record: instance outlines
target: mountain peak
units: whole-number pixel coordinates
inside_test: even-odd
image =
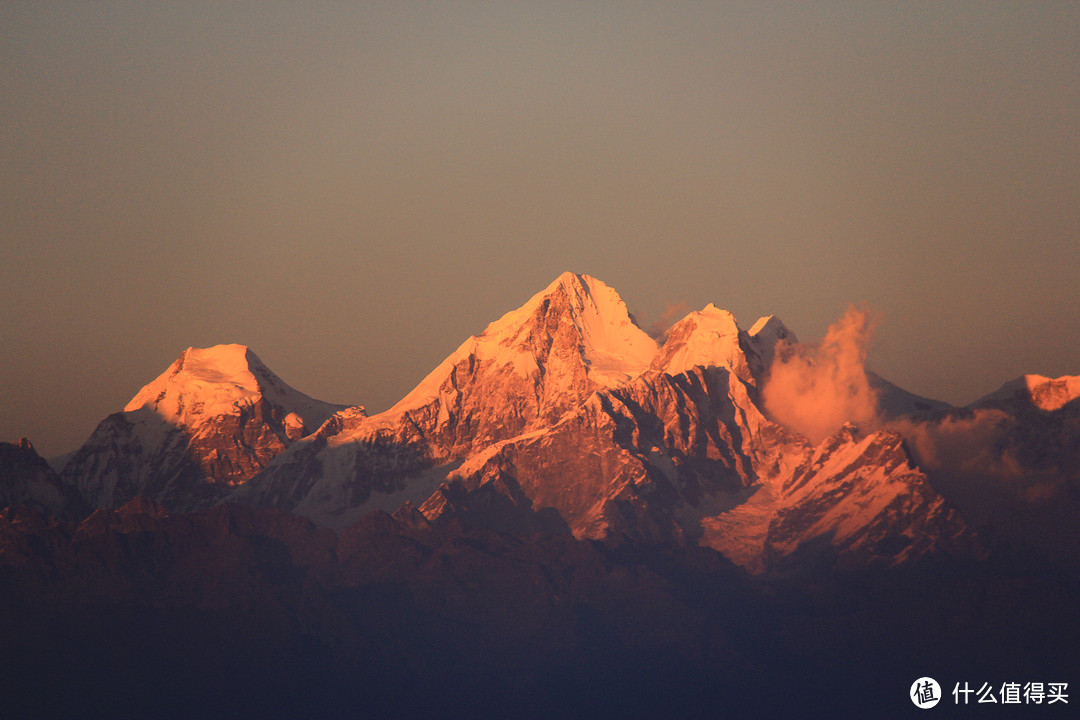
[[[146,407],[169,419],[178,419],[186,414],[181,396],[194,394],[199,396],[204,414],[218,414],[214,409],[221,405],[231,405],[238,400],[258,393],[269,372],[249,348],[238,344],[225,344],[204,348],[188,347],[167,370],[141,389],[123,409],[128,412]],[[263,378],[257,377],[253,370],[257,370]]]
[[[265,368],[248,346],[240,344],[221,344],[206,348],[190,347],[183,351],[175,364],[177,372],[184,372],[194,377],[212,382],[235,381],[248,381],[252,374],[252,365]]]
[[[125,413],[146,408],[168,422],[177,425],[194,425],[204,418],[233,414],[237,406],[264,397],[278,405],[305,417],[309,432],[335,410],[344,406],[333,406],[314,399],[290,387],[266,366],[249,347],[239,344],[222,344],[206,348],[189,347],[159,376],[140,390],[124,408]]]
[[[615,290],[601,281],[587,275],[565,272],[546,288],[535,295],[520,308],[505,315],[486,329],[480,339],[494,341],[502,349],[543,349],[543,356],[548,356],[552,343],[561,342],[565,350],[579,357],[586,367],[588,379],[600,387],[614,387],[643,372],[649,365],[657,349],[656,342],[637,326],[620,296]]]
[[[793,343],[798,341],[794,333],[784,325],[780,319],[773,315],[768,315],[760,318],[754,323],[748,332],[749,335],[760,340],[769,340],[771,344],[775,344],[775,342],[782,339]]]
[[[288,444],[316,430],[334,413],[345,408],[311,398],[285,384],[245,345],[231,344],[202,348],[189,347],[155,379],[141,389],[123,409],[105,419],[63,469],[64,479],[77,487],[91,507],[114,507],[141,494],[167,506],[190,509],[214,503],[226,492],[221,487],[243,483],[268,464]]]
[[[758,319],[747,332],[756,347],[762,363],[762,370],[766,370],[771,366],[776,351],[777,345],[781,343],[794,344],[798,342],[796,335],[778,318],[773,315],[768,315]]]
[[[591,291],[591,286],[595,283],[604,284],[588,275],[565,271],[556,278],[541,294],[545,294],[555,289],[556,287],[560,287],[572,293],[580,293],[589,294]]]
[[[1080,376],[1064,376],[1052,378],[1035,374],[1027,374],[1005,383],[996,391],[972,403],[971,407],[1003,407],[1028,405],[1046,411],[1055,411],[1080,397]]]
[[[745,380],[752,382],[744,352],[739,340],[744,336],[731,312],[720,309],[710,302],[703,310],[691,312],[668,330],[666,341],[653,360],[652,368],[670,374],[685,373],[697,366],[716,366],[730,369]]]
[[[565,374],[571,367],[580,368],[590,385],[605,388],[617,386],[647,369],[657,349],[656,342],[637,326],[618,293],[606,284],[587,275],[565,272],[543,290],[533,296],[521,306],[489,324],[481,334],[470,338],[389,412],[402,410],[425,403],[447,391],[448,375],[462,375],[453,369],[461,363],[475,364],[484,376],[507,369],[521,378],[545,378],[553,374]]]

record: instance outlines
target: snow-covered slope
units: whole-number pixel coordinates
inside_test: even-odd
[[[702,541],[751,571],[788,567],[810,554],[847,565],[898,564],[934,553],[973,557],[981,553],[979,542],[965,520],[932,488],[925,475],[912,465],[899,435],[883,430],[864,435],[849,424],[814,448],[788,447],[775,475],[764,475],[743,502],[701,520],[706,533]],[[802,459],[792,470],[790,465]]]
[[[205,349],[188,348],[163,374],[141,389],[121,412],[108,416],[67,464],[62,473],[65,480],[76,486],[92,508],[116,507],[139,495],[147,496],[175,511],[208,505],[222,497],[222,487],[240,484],[254,475],[289,444],[317,428],[340,407],[319,401],[289,387],[265,366],[253,352],[243,345],[220,345]]]
[[[874,373],[868,371],[867,376],[870,386],[877,398],[878,406],[882,419],[889,421],[905,417],[918,417],[950,410],[954,407],[945,402],[923,397],[906,391]]]

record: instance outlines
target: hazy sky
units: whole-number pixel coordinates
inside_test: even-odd
[[[46,456],[70,451],[189,346],[244,342],[289,384],[320,399],[386,409],[470,335],[540,290],[565,269],[590,274],[615,287],[644,325],[680,301],[693,310],[715,301],[748,328],[760,315],[776,314],[804,340],[818,338],[850,303],[867,303],[881,318],[870,354],[871,367],[911,392],[967,404],[1021,373],[1080,375],[1080,2],[633,3],[599,3],[2,3],[0,20],[0,441],[29,436]]]

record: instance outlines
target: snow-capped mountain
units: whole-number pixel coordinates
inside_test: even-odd
[[[588,276],[565,273],[522,306],[490,324],[480,335],[469,338],[403,399],[387,411],[371,417],[351,411],[340,413],[323,429],[291,448],[252,482],[237,491],[235,499],[256,505],[286,507],[328,524],[341,525],[371,509],[393,510],[406,500],[420,505],[438,486],[450,468],[471,453],[516,436],[546,428],[577,407],[596,390],[618,386],[647,369],[656,351],[656,342],[634,324],[624,303],[612,288]]]
[[[779,344],[797,341],[776,317],[764,317],[745,332],[730,313],[710,305],[671,326],[661,347],[635,325],[617,292],[594,278],[567,273],[522,305],[466,341],[396,406],[372,417],[350,410],[338,413],[316,433],[294,444],[230,497],[253,506],[286,508],[338,529],[375,509],[393,512],[408,502],[433,523],[446,518],[501,529],[563,528],[577,536],[609,541],[640,540],[710,545],[743,566],[757,571],[813,545],[864,562],[897,562],[938,550],[968,552],[977,546],[971,532],[910,463],[897,435],[846,430],[818,446],[772,422],[761,410],[760,389]]]
[[[172,509],[181,510],[206,506],[222,498],[226,488],[248,480],[290,444],[318,428],[331,415],[342,408],[312,398],[292,388],[270,371],[251,350],[241,345],[220,345],[205,349],[189,348],[161,375],[138,392],[122,411],[106,418],[64,467],[62,477],[78,490],[92,508],[116,507],[137,496],[146,496]]]
[[[370,424],[386,426],[408,418],[438,450],[448,457],[459,457],[472,450],[551,424],[598,389],[616,387],[646,370],[656,351],[656,342],[635,325],[619,295],[604,283],[587,276],[565,273],[519,308],[489,325],[481,335],[469,338],[401,401]]]

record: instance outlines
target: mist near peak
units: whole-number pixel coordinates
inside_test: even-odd
[[[669,301],[665,303],[664,309],[658,318],[649,323],[643,328],[648,335],[658,342],[662,342],[670,328],[692,310],[686,301]]]
[[[882,423],[877,393],[872,386],[866,368],[868,349],[876,321],[870,310],[850,305],[840,319],[830,325],[823,340],[816,343],[783,343],[778,347],[762,393],[766,410],[777,422],[803,435],[816,445],[850,421],[864,430],[877,428]]]

